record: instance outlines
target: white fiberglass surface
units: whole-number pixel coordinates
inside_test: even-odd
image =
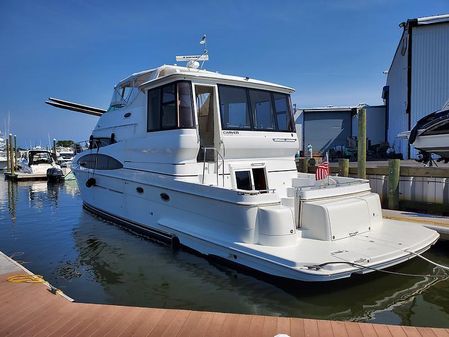
[[[323,241],[303,238],[299,238],[296,245],[284,247],[273,247],[254,244],[235,243],[235,245],[252,252],[252,254],[259,253],[266,257],[280,262],[285,261],[289,261],[290,266],[294,266],[298,267],[302,265],[317,264],[332,261],[347,261],[354,262],[361,259],[368,260],[372,263],[381,263],[388,259],[393,259],[407,254],[406,250],[416,251],[434,242],[438,237],[437,233],[414,223],[398,222],[391,220],[384,220],[384,224],[378,230],[335,241]],[[338,256],[341,252],[345,252],[344,257]]]

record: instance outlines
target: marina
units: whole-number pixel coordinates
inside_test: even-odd
[[[5,34],[0,34],[5,87],[0,93],[0,278],[0,336],[117,336],[418,337],[449,337],[449,5],[445,3],[389,2],[320,1],[316,2],[188,2],[154,3],[138,0],[126,6],[103,2],[63,2],[44,4],[27,0],[5,4],[2,18]]]

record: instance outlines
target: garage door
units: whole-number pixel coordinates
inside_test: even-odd
[[[311,144],[313,148],[313,152],[319,152],[324,153],[330,149],[334,148],[336,146],[346,146],[347,142],[347,137],[351,137],[351,112],[304,112],[304,126],[303,130],[304,140],[304,148],[306,148],[308,144]]]

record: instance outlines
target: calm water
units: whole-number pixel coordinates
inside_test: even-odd
[[[0,250],[22,263],[34,273],[41,274],[51,283],[79,302],[105,303],[127,305],[288,316],[346,320],[370,321],[409,325],[449,327],[449,281],[443,277],[438,279],[401,277],[376,273],[340,282],[317,285],[266,279],[259,276],[242,272],[181,250],[173,251],[169,247],[137,236],[99,219],[82,209],[82,203],[75,180],[54,186],[45,182],[31,182],[16,184],[0,181]],[[434,273],[434,268],[424,261],[416,259],[393,269],[402,272],[420,274]],[[449,265],[449,242],[438,244],[425,254],[430,259]]]

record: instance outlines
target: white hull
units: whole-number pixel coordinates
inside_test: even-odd
[[[171,180],[169,184],[167,178],[148,173],[124,173],[134,180],[121,179],[114,173],[95,173],[96,185],[88,188],[85,181],[93,176],[91,172],[78,170],[74,173],[78,180],[84,202],[88,209],[138,231],[148,230],[149,234],[162,239],[176,239],[182,245],[190,248],[202,254],[221,258],[270,275],[302,281],[327,281],[349,277],[354,273],[366,273],[403,262],[428,249],[439,238],[437,233],[415,224],[385,220],[381,227],[368,233],[332,241],[323,241],[301,237],[301,231],[297,231],[294,243],[282,247],[262,245],[252,242],[257,234],[257,226],[251,227],[251,219],[261,205],[253,204],[248,200],[244,202],[206,197],[211,187]],[[337,262],[316,270],[310,267],[325,262]],[[170,201],[163,201],[160,197],[161,192],[170,196]],[[140,196],[136,190],[137,186],[143,188],[144,192]],[[361,264],[364,268],[340,262],[346,262]],[[160,183],[165,183],[166,187],[161,187]]]
[[[449,158],[449,134],[438,134],[435,135],[418,136],[413,144],[414,147],[421,150],[431,153],[434,153],[441,156],[445,158]]]

